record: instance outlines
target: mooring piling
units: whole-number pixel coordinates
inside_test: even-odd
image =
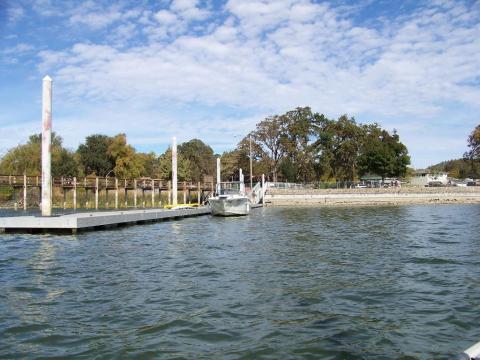
[[[178,192],[177,194],[178,189],[177,176],[177,148],[176,137],[173,137],[172,140],[172,194],[172,205],[177,205],[178,197]]]
[[[51,178],[51,140],[52,118],[52,80],[48,75],[43,78],[42,91],[42,186],[41,191],[42,195],[41,206],[41,210],[42,216],[51,216],[52,210],[52,183]]]

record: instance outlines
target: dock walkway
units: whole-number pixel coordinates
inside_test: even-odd
[[[188,217],[206,215],[211,213],[210,207],[205,206],[194,208],[168,209],[148,209],[136,210],[114,211],[90,212],[84,212],[50,217],[28,216],[0,217],[0,232],[51,232],[76,233],[81,231],[113,227],[125,225],[130,225]]]

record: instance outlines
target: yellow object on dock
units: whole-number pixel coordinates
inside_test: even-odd
[[[183,207],[196,207],[201,206],[197,203],[192,203],[188,204],[184,204],[170,205],[165,205],[164,208],[169,209]]]

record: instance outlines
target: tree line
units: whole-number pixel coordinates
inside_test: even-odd
[[[163,154],[158,155],[153,152],[147,153],[139,152],[127,142],[126,134],[119,134],[112,137],[107,135],[97,134],[87,136],[84,143],[80,144],[76,151],[69,150],[62,146],[62,138],[56,134],[52,132],[52,176],[56,177],[65,176],[98,176],[102,177],[109,176],[120,178],[135,178],[146,177],[164,179],[171,179],[171,148],[167,149]],[[178,146],[178,180],[183,181],[201,181],[203,174],[212,174],[215,170],[215,156],[213,150],[199,139],[193,139]],[[41,134],[36,134],[29,137],[27,143],[19,145],[9,150],[0,161],[0,174],[16,174],[41,175]]]
[[[467,139],[468,150],[464,153],[463,158],[445,161],[435,165],[430,166],[429,170],[433,172],[444,172],[448,173],[449,177],[458,179],[471,178],[480,179],[480,123],[473,130]]]
[[[406,146],[400,142],[399,135],[395,130],[391,133],[380,127],[377,123],[364,125],[356,122],[354,118],[343,115],[336,119],[329,119],[324,114],[314,113],[308,106],[289,111],[284,114],[268,117],[256,125],[256,128],[240,141],[236,150],[223,154],[229,163],[236,163],[244,168],[248,168],[248,156],[251,145],[254,168],[262,170],[255,172],[268,174],[273,181],[284,180],[292,182],[339,181],[354,181],[367,174],[375,174],[383,178],[405,176],[410,160]]]
[[[324,114],[315,113],[308,107],[299,107],[284,114],[270,116],[259,122],[254,129],[238,143],[235,149],[221,154],[223,180],[233,180],[238,178],[238,169],[242,168],[247,175],[251,152],[254,175],[265,174],[271,181],[314,182],[355,181],[368,174],[383,177],[404,177],[409,169],[410,159],[407,147],[402,143],[396,130],[389,132],[376,123],[370,124],[357,123],[354,118],[343,115],[336,119],[329,119]],[[165,179],[171,178],[171,149],[169,148],[162,154],[139,152],[127,142],[126,134],[110,136],[100,134],[88,135],[75,151],[67,149],[63,146],[61,137],[54,133],[52,137],[52,176],[115,176],[119,178],[136,178],[145,177]],[[178,145],[178,176],[180,181],[202,181],[204,175],[214,176],[216,155],[211,147],[197,138]],[[41,163],[41,134],[31,135],[27,143],[11,148],[0,160],[0,173],[39,175]],[[469,149],[463,161],[478,165],[480,158],[480,124],[469,137]]]

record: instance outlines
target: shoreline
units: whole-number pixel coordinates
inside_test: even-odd
[[[318,189],[314,190],[300,189],[286,190],[270,189],[265,196],[265,200],[266,206],[354,206],[402,205],[425,204],[480,204],[480,187],[464,188],[424,188],[404,187],[405,188],[371,189]]]

